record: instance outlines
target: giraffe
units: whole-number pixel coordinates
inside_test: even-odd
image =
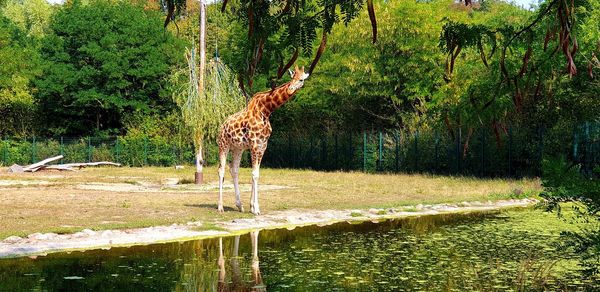
[[[250,150],[252,163],[252,186],[250,206],[253,214],[260,215],[260,209],[258,199],[258,184],[260,164],[272,131],[269,119],[270,114],[292,97],[303,85],[309,74],[304,72],[304,67],[300,68],[296,65],[294,71],[290,70],[291,81],[269,91],[261,92],[254,95],[244,110],[230,116],[221,127],[218,140],[219,152],[219,188],[218,211],[223,213],[223,185],[228,152],[232,151],[232,161],[230,167],[230,172],[233,178],[234,190],[236,198],[236,206],[240,212],[244,211],[240,196],[238,181],[239,167],[244,150]]]

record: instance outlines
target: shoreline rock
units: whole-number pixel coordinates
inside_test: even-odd
[[[301,226],[314,225],[323,226],[341,222],[377,221],[419,216],[497,210],[516,207],[527,207],[540,202],[536,199],[524,199],[518,200],[512,199],[486,203],[476,202],[464,202],[457,204],[447,204],[404,206],[398,208],[358,210],[297,210],[275,211],[268,214],[245,219],[237,219],[215,223],[219,230],[212,230],[198,231],[193,229],[203,225],[202,221],[134,229],[94,231],[87,229],[71,234],[35,233],[23,238],[16,236],[12,236],[0,241],[0,258],[11,258],[28,256],[43,255],[50,253],[88,250],[137,245],[163,243],[232,235],[258,229],[264,229],[295,228]]]

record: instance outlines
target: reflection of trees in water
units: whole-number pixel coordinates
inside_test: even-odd
[[[225,280],[229,287],[257,287],[255,278],[261,279],[258,263],[258,252],[257,248],[258,232],[255,232],[256,242],[256,250],[251,249],[254,236],[231,237],[200,240],[177,243],[162,244],[105,250],[54,254],[42,257],[0,260],[0,291],[48,290],[55,291],[87,290],[98,291],[130,290],[139,291],[143,290],[164,291],[217,291],[219,279],[219,268],[216,264],[221,253],[230,260],[226,269],[230,272]],[[245,291],[237,288],[223,291]],[[79,277],[69,280],[63,277]]]

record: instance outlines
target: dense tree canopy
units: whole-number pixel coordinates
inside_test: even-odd
[[[27,35],[34,38],[38,38],[42,37],[47,33],[50,19],[54,9],[46,0],[27,0],[23,1],[17,0],[8,0],[2,10],[3,15],[8,18],[23,31],[27,33]]]
[[[170,94],[165,89],[166,79],[174,65],[181,60],[181,43],[169,33],[162,30],[160,15],[151,11],[143,11],[141,7],[123,2],[115,4],[104,1],[95,1],[87,5],[76,3],[64,7],[57,12],[50,27],[53,32],[43,40],[41,52],[44,61],[43,74],[35,83],[38,89],[37,98],[46,119],[46,132],[53,134],[74,134],[92,131],[119,131],[128,115],[156,113],[163,113],[171,109],[173,105]]]
[[[228,11],[245,29],[243,38],[238,35],[234,60],[238,62],[233,66],[239,70],[239,84],[243,92],[250,94],[254,91],[254,79],[259,73],[268,74],[269,86],[273,88],[297,59],[300,53],[306,56],[312,56],[316,40],[318,47],[308,68],[308,72],[313,72],[327,45],[327,36],[335,25],[340,22],[348,24],[359,15],[362,8],[366,5],[369,15],[373,44],[377,39],[377,23],[373,0],[297,0],[253,1],[247,0],[229,1],[225,0],[220,3],[221,12]],[[166,26],[174,16],[181,15],[188,5],[186,0],[166,0],[162,2],[167,6]]]
[[[598,87],[599,0],[575,0],[568,16],[570,27],[568,55],[560,45],[561,24],[559,14],[564,7],[551,0],[532,12],[504,2],[489,1],[464,4],[446,0],[424,2],[402,1],[374,1],[373,9],[377,14],[378,41],[373,45],[373,22],[366,5],[371,1],[226,1],[208,5],[208,50],[211,57],[217,50],[222,61],[237,73],[247,93],[264,90],[284,82],[287,77],[280,72],[293,62],[310,67],[323,43],[318,65],[303,89],[295,98],[272,116],[274,127],[319,131],[323,128],[353,130],[369,128],[430,127],[442,129],[451,136],[460,129],[466,133],[475,128],[489,128],[496,132],[499,140],[506,139],[508,125],[520,124],[532,128],[570,127],[577,122],[594,119],[600,110],[595,98]],[[165,13],[159,4],[170,1],[136,1],[137,5],[107,1],[92,1],[84,5],[78,2],[48,9],[54,15],[48,19],[46,12],[31,17],[20,8],[33,5],[38,0],[6,1],[2,11],[13,15],[4,22],[14,32],[9,34],[16,41],[0,49],[9,54],[9,47],[28,48],[27,53],[15,54],[10,61],[23,66],[5,66],[3,89],[13,96],[29,96],[28,108],[39,113],[40,127],[24,127],[30,132],[79,135],[93,132],[123,132],[122,126],[135,126],[152,117],[153,123],[173,123],[173,102],[166,77],[184,65],[183,44],[192,47],[197,43],[198,5],[197,1],[179,1],[171,18],[176,24],[163,29]],[[16,134],[15,130],[6,126],[3,133]],[[568,74],[573,66],[577,68],[578,74]],[[334,15],[328,12],[331,7],[337,7]],[[18,88],[27,94],[15,94]]]
[[[25,135],[29,134],[34,130],[32,122],[35,109],[33,95],[33,89],[29,87],[29,82],[37,75],[38,53],[31,42],[26,37],[25,33],[3,16],[0,14],[0,60],[2,60],[2,66],[0,66],[0,117],[0,135]]]

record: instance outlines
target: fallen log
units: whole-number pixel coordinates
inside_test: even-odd
[[[60,156],[57,156],[45,159],[37,163],[32,164],[23,168],[23,171],[26,172],[34,172],[38,170],[46,164],[64,158],[63,155],[58,155]]]
[[[30,165],[22,167],[22,166],[16,164],[10,167],[8,171],[17,173],[20,172],[34,172],[42,170],[50,170],[71,171],[75,171],[75,168],[79,169],[90,166],[100,166],[107,165],[120,167],[122,165],[119,163],[104,161],[99,162],[79,163],[72,163],[52,165],[48,165],[48,163],[62,159],[64,157],[60,154],[59,156],[51,157]]]
[[[98,166],[107,165],[120,167],[121,165],[120,163],[116,163],[112,162],[103,161],[101,162],[79,163],[75,163],[61,164],[55,166],[59,167],[74,168],[78,168],[80,169],[89,166]]]
[[[76,169],[75,168],[79,169],[84,168],[88,166],[100,166],[107,165],[120,167],[121,165],[122,164],[112,162],[108,162],[105,161],[101,162],[79,163],[57,164],[59,165],[46,165],[42,166],[36,170],[49,170],[70,171],[76,171]]]
[[[72,168],[58,165],[49,165],[51,166],[46,166],[41,169],[44,170],[51,170],[68,171],[77,171]]]

